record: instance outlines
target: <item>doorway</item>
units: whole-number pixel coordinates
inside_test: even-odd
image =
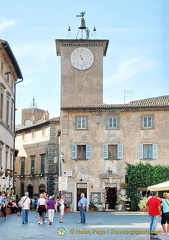
[[[32,198],[33,198],[33,186],[32,185],[28,185],[27,190],[29,194],[29,197]]]
[[[105,188],[106,190],[107,201],[109,205],[109,209],[115,209],[117,197],[117,188],[115,187],[107,187]]]
[[[84,193],[85,194],[85,198],[87,198],[87,183],[77,183],[77,209],[79,212],[78,203],[79,202],[81,193]]]

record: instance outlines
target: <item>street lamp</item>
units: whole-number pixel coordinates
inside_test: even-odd
[[[64,153],[62,152],[60,153],[60,157],[62,161],[63,163],[64,161]]]

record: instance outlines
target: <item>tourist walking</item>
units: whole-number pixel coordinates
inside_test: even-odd
[[[54,214],[56,210],[57,212],[57,207],[56,200],[55,202],[53,196],[51,196],[47,202],[47,209],[48,213],[49,225],[52,225],[53,224]]]
[[[160,200],[158,198],[157,200],[158,194],[159,193],[155,191],[153,192],[152,193],[152,197],[148,200],[147,205],[148,209],[148,213],[150,217],[150,238],[153,239],[160,239],[156,236],[153,235],[157,235],[157,233],[155,233],[155,230],[160,218],[161,212]]]
[[[163,230],[163,234],[167,234],[165,235],[169,234],[169,194],[165,192],[163,195],[163,198],[159,198],[158,196],[158,198],[162,203],[163,210],[162,211],[162,216],[161,223]],[[167,227],[166,225],[167,222]]]
[[[6,219],[6,214],[7,200],[6,194],[3,190],[1,196],[1,210],[3,214],[4,218],[5,221]]]
[[[85,194],[83,193],[82,192],[80,196],[81,198],[78,203],[78,206],[80,211],[80,215],[81,221],[79,223],[85,224],[86,220],[85,212],[87,208],[88,204],[88,200],[85,198]]]
[[[39,224],[43,224],[43,223],[45,220],[45,215],[47,207],[46,202],[46,198],[45,200],[44,195],[42,192],[40,195],[40,199],[39,197],[38,202],[36,210],[37,211],[39,212]]]
[[[60,200],[58,202],[60,206],[60,223],[63,223],[63,218],[65,206],[64,203],[65,196],[63,195],[62,195]]]
[[[25,192],[25,197],[24,195],[21,199],[22,203],[22,223],[24,224],[26,223],[27,225],[28,221],[28,211],[30,211],[30,204],[31,202],[29,197],[29,193],[27,192]]]

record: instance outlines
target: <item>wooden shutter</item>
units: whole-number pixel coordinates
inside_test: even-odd
[[[91,145],[86,145],[86,159],[90,159],[91,157]]]
[[[103,144],[102,147],[102,155],[104,159],[108,159],[108,145],[107,144]]]
[[[138,144],[138,157],[139,159],[143,159],[143,144]]]
[[[123,144],[119,144],[118,143],[117,148],[118,159],[122,159],[123,157]]]
[[[72,146],[72,159],[77,159],[77,146],[78,145],[74,144]]]
[[[153,159],[157,159],[158,157],[158,144],[153,144]]]

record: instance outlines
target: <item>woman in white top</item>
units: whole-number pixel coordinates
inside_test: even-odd
[[[43,222],[45,214],[47,207],[46,203],[46,199],[45,199],[43,194],[40,194],[40,199],[39,197],[38,202],[36,210],[37,211],[39,212],[39,224],[43,224]]]
[[[63,223],[62,218],[64,214],[64,202],[65,196],[62,195],[60,200],[58,202],[60,205],[60,223]]]

